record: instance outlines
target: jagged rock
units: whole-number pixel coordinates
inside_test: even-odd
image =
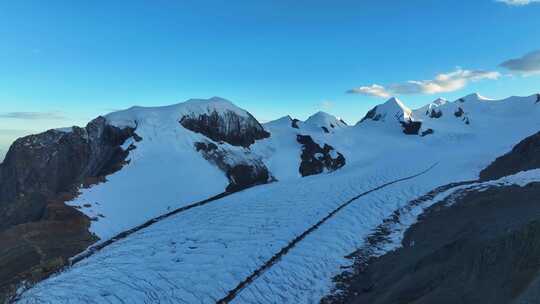
[[[195,149],[202,154],[205,159],[213,163],[224,172],[229,180],[229,184],[226,189],[227,192],[235,192],[252,186],[269,182],[272,178],[264,163],[258,159],[251,158],[244,155],[240,158],[243,159],[242,163],[236,163],[231,160],[236,158],[230,156],[237,152],[226,150],[211,142],[195,142]]]
[[[232,192],[241,190],[256,185],[267,183],[269,180],[270,176],[266,167],[259,164],[255,165],[244,164],[240,164],[234,166],[228,170],[226,174],[230,182],[225,191]]]
[[[526,138],[513,147],[511,151],[503,156],[499,157],[480,173],[480,178],[483,180],[497,179],[501,177],[517,173],[523,171],[540,168],[540,132]]]
[[[537,94],[536,97],[537,98],[535,102],[535,103],[539,103],[540,101],[540,94]]]
[[[458,118],[463,116],[464,115],[464,111],[461,107],[457,107],[459,108],[454,112],[455,117],[459,117]]]
[[[248,113],[246,117],[239,115],[233,111],[228,110],[218,113],[215,109],[209,113],[193,113],[183,116],[180,120],[180,124],[185,128],[195,132],[200,133],[213,140],[226,142],[232,145],[247,147],[252,144],[257,140],[270,137],[270,133],[266,132],[256,119]]]
[[[377,113],[377,107],[374,107],[366,113],[366,114],[360,121],[360,123],[365,122],[363,121],[370,120],[377,121],[381,120],[383,114]]]
[[[432,118],[438,118],[442,117],[443,114],[441,110],[439,109],[431,109],[431,111],[429,113],[429,117]]]
[[[423,124],[419,121],[407,121],[405,122],[400,122],[403,129],[404,134],[411,135],[418,135],[422,125]]]
[[[125,150],[120,147],[130,136],[137,140],[142,140],[135,133],[133,128],[122,129],[109,125],[104,117],[97,117],[84,128],[74,127],[68,131],[51,130],[19,139],[12,145],[4,161],[0,166],[0,245],[0,289],[0,298],[13,292],[21,281],[33,282],[42,279],[66,264],[69,258],[82,251],[98,239],[89,232],[90,219],[75,208],[63,203],[74,198],[80,185],[101,181],[105,176],[121,168],[130,150],[136,149],[132,144]]]
[[[325,170],[330,171],[334,171],[344,166],[346,161],[343,155],[335,150],[332,146],[326,144],[322,147],[315,143],[311,137],[306,135],[297,135],[297,140],[302,146],[301,163],[299,168],[299,172],[303,177],[322,173]]]
[[[328,128],[323,126],[322,128],[321,126],[322,130],[326,133],[330,133],[329,132]]]
[[[40,134],[27,136],[16,140],[9,150],[4,161],[0,166],[0,230],[13,225],[39,219],[45,207],[46,199],[53,197],[61,192],[70,192],[83,182],[85,178],[107,175],[119,169],[122,165],[129,152],[120,147],[126,140],[134,135],[134,128],[121,129],[107,124],[106,120],[102,117],[98,117],[89,123],[85,128],[73,127],[70,132],[51,130]]]
[[[291,123],[292,128],[299,129],[298,122],[300,121],[297,119],[293,119],[292,118]]]

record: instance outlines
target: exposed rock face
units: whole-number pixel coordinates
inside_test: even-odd
[[[540,132],[526,138],[517,144],[512,150],[512,151],[498,158],[480,173],[480,178],[484,180],[497,179],[504,176],[514,174],[522,171],[540,168]]]
[[[223,111],[221,114],[214,110],[208,114],[191,114],[183,116],[180,120],[180,124],[185,128],[195,132],[200,133],[215,141],[222,141],[237,146],[242,146],[247,147],[255,142],[255,140],[266,138],[270,136],[270,133],[266,132],[256,119],[248,113],[246,117],[238,114],[232,111]]]
[[[272,179],[268,170],[262,161],[247,157],[243,157],[241,162],[230,161],[235,158],[232,151],[228,151],[211,142],[197,142],[195,145],[195,149],[203,155],[203,157],[214,164],[224,172],[229,180],[229,184],[226,189],[227,192],[233,192],[257,185],[267,183]]]
[[[535,102],[535,103],[539,103],[540,101],[540,94],[537,94],[536,98],[537,96],[537,98]]]
[[[6,297],[13,293],[21,281],[35,282],[44,279],[58,269],[67,264],[69,259],[87,248],[96,241],[96,237],[89,232],[90,220],[77,210],[66,205],[61,200],[47,203],[44,217],[40,220],[17,225],[0,232],[0,276],[0,303],[4,303]]]
[[[403,129],[403,133],[409,135],[418,135],[422,125],[423,124],[419,121],[408,121],[404,122],[401,122],[401,125]]]
[[[438,118],[442,117],[443,114],[441,110],[439,109],[431,109],[429,112],[429,117],[432,118]]]
[[[120,147],[135,131],[131,128],[121,129],[108,125],[102,116],[92,121],[84,128],[74,127],[71,132],[52,130],[36,135],[31,135],[17,140],[11,147],[4,161],[0,166],[0,230],[12,225],[38,219],[45,207],[45,200],[61,192],[70,192],[87,177],[107,175],[119,169],[128,153]]]
[[[261,163],[255,164],[238,164],[228,169],[226,173],[230,183],[225,190],[229,192],[234,192],[254,186],[266,183],[270,180],[270,176],[266,167]]]
[[[292,128],[299,129],[298,122],[300,121],[297,119],[293,119],[292,118],[291,123]]]
[[[464,114],[464,112],[462,108],[460,107],[458,107],[458,108],[454,113],[455,116],[458,117],[458,118],[463,116]]]
[[[540,197],[540,184],[536,183],[523,187],[511,186],[470,192],[463,196],[451,207],[445,207],[446,201],[429,208],[419,221],[408,230],[402,243],[403,247],[368,262],[368,266],[363,269],[355,279],[349,297],[339,303],[371,303],[375,304],[430,303],[538,303],[540,299],[539,293],[540,249],[540,205],[535,198]]]
[[[299,170],[300,173],[303,177],[322,173],[325,170],[330,171],[334,171],[344,166],[346,161],[343,155],[335,150],[332,146],[326,144],[322,147],[315,143],[311,137],[306,135],[297,135],[297,140],[302,146],[301,162]]]
[[[68,258],[80,252],[97,239],[87,230],[91,220],[74,208],[63,203],[75,196],[80,185],[99,181],[107,175],[120,169],[133,145],[125,150],[120,147],[129,137],[140,140],[136,135],[133,128],[122,129],[109,125],[104,117],[98,117],[84,128],[74,127],[68,131],[50,130],[41,134],[28,136],[17,140],[11,147],[4,161],[0,166],[0,265],[7,265],[0,267],[0,298],[13,290],[20,281],[41,279],[65,264]]]
[[[360,120],[360,124],[361,123],[367,120],[380,121],[382,117],[382,114],[378,113],[377,112],[377,107],[374,107],[366,113],[366,115]]]

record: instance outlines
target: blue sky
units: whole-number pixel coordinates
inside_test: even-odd
[[[493,98],[537,93],[540,89],[540,51],[540,2],[520,0],[498,1],[494,0],[326,1],[160,1],[37,1],[2,1],[0,10],[0,150],[5,150],[9,142],[18,136],[55,127],[84,124],[97,115],[135,105],[165,105],[197,97],[221,96],[248,110],[263,122],[288,114],[303,119],[318,110],[326,110],[354,124],[368,110],[389,95],[398,95],[410,108],[420,106],[440,96],[453,100],[474,91]]]

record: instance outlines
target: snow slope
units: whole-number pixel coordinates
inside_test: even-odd
[[[234,303],[314,303],[333,289],[332,278],[351,262],[343,257],[362,246],[364,238],[395,210],[405,206],[411,200],[439,186],[452,182],[477,178],[479,171],[498,156],[510,150],[518,141],[540,130],[540,104],[535,103],[536,96],[495,101],[469,96],[463,100],[437,104],[443,114],[439,119],[426,116],[425,110],[409,111],[395,100],[379,108],[378,113],[401,113],[422,121],[422,128],[432,128],[435,132],[428,136],[406,135],[399,131],[399,124],[388,126],[381,120],[344,128],[332,134],[292,128],[288,117],[264,125],[271,137],[257,142],[250,147],[251,152],[261,158],[277,178],[278,182],[249,189],[177,215],[149,227],[113,244],[62,273],[38,284],[22,295],[21,303],[139,303],[150,302],[173,303],[215,303],[295,238],[352,197],[391,181],[420,172],[436,163],[433,169],[413,179],[393,184],[369,193],[352,202],[295,246],[279,261],[237,294]],[[186,148],[201,135],[179,128],[167,131],[157,114],[154,123],[138,121],[139,125],[152,126],[139,129],[143,138],[131,158],[132,164],[110,177],[110,181],[85,191],[81,196],[109,202],[133,202],[143,206],[153,193],[155,202],[179,202],[176,195],[187,197],[188,190],[172,186],[176,180],[201,191],[199,185],[179,178],[175,164],[189,158],[188,173],[197,174],[189,168],[202,168],[215,181],[205,195],[218,191],[226,182],[222,174],[209,164],[195,163],[197,154]],[[294,160],[301,154],[295,135],[307,133],[317,141],[329,143],[346,156],[348,165],[332,173],[300,178]],[[116,222],[106,222],[106,217],[93,224],[92,228],[106,236],[109,229],[119,229]],[[138,198],[139,189],[126,193],[129,178],[145,193],[145,183],[155,181],[144,198]],[[453,114],[459,106],[470,119],[469,124]],[[170,184],[160,185],[164,173],[174,179]],[[164,156],[173,152],[181,156]],[[190,193],[193,198],[200,194]]]
[[[347,127],[347,124],[343,121],[332,115],[322,111],[319,111],[313,115],[308,118],[304,123],[304,125],[316,128],[323,129],[324,132],[329,133],[333,132],[342,128]]]

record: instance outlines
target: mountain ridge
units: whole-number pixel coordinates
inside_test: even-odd
[[[247,224],[260,219],[262,225],[271,225],[273,235],[298,233],[331,208],[336,196],[358,193],[372,181],[387,181],[416,172],[425,162],[441,164],[420,180],[403,184],[411,199],[438,186],[454,181],[473,178],[494,159],[507,151],[509,147],[539,129],[534,117],[540,116],[537,94],[528,97],[506,98],[506,102],[490,101],[476,102],[470,97],[462,101],[432,103],[441,115],[431,115],[424,109],[410,110],[399,99],[391,99],[375,108],[375,114],[365,122],[353,126],[339,125],[339,119],[325,113],[316,113],[310,122],[303,122],[287,116],[262,124],[246,111],[221,98],[195,101],[162,107],[133,107],[127,110],[111,113],[103,118],[104,124],[128,134],[123,141],[115,141],[115,149],[122,151],[118,170],[97,179],[99,183],[81,187],[76,179],[71,180],[78,192],[59,202],[87,220],[88,232],[96,238],[91,242],[99,244],[152,218],[223,193],[236,193],[231,197],[219,199],[208,208],[223,208],[237,204],[261,216],[253,219],[240,217]],[[364,207],[386,214],[401,204],[404,195],[390,188],[380,195],[390,195],[394,203],[381,206],[375,192]],[[230,213],[215,233],[220,239],[237,234],[251,240],[247,230],[235,230],[239,224]],[[52,131],[56,138],[71,138],[78,128]],[[43,159],[49,154],[39,146],[22,146]],[[79,147],[68,143],[56,146],[57,140],[43,141],[54,148]],[[269,208],[274,205],[288,211],[284,213],[275,208],[261,213],[249,208]],[[264,219],[267,212],[276,216],[276,226]],[[198,220],[192,227],[215,223]],[[378,114],[386,114],[385,121],[373,120]],[[349,243],[336,239],[345,252]],[[271,246],[264,249],[264,257],[272,253]],[[0,184],[5,183],[1,168],[4,164],[0,166]],[[183,118],[188,117],[192,122],[183,125]],[[361,223],[376,223],[372,220],[362,219]],[[260,235],[252,244],[266,239]],[[326,133],[322,126],[336,130]],[[221,213],[228,215],[229,209],[220,209]],[[321,123],[336,123],[335,128]],[[66,157],[68,162],[76,162],[75,158]],[[395,153],[397,148],[408,153]],[[290,225],[294,215],[296,225]],[[138,239],[136,235],[125,240]],[[218,236],[226,231],[231,234]],[[224,200],[231,204],[219,204]],[[205,225],[199,231],[206,231]]]

